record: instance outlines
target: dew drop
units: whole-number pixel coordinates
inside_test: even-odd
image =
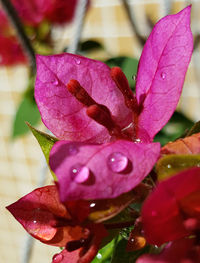
[[[172,167],[171,164],[168,164],[167,167],[169,169],[173,168]]]
[[[78,153],[78,149],[75,145],[71,144],[69,144],[68,147],[68,154],[71,155],[76,155]]]
[[[134,237],[133,239],[132,237],[129,241],[130,243],[134,243],[135,241]]]
[[[32,211],[33,215],[33,218],[32,223],[35,225],[39,223],[40,223],[41,217],[41,213],[42,213],[40,208],[35,208],[37,209],[33,209]]]
[[[133,138],[133,141],[136,143],[150,143],[148,142],[152,140],[151,139],[147,131],[141,127],[140,126],[138,127],[139,137]]]
[[[52,262],[55,263],[60,263],[62,261],[63,257],[63,255],[61,254],[55,254],[53,257]]]
[[[136,140],[135,138],[135,143],[140,143],[141,141],[141,139],[137,138]]]
[[[57,86],[59,82],[58,81],[57,79],[56,79],[52,81],[53,85],[56,85]]]
[[[77,65],[80,65],[81,63],[82,62],[78,59],[76,60],[75,60]]]
[[[88,180],[90,175],[90,171],[89,168],[84,165],[80,164],[75,164],[77,165],[74,165],[71,169],[72,180],[76,182],[77,183],[84,183]]]
[[[162,72],[161,74],[161,78],[164,80],[166,77],[166,73]]]
[[[102,259],[102,256],[99,252],[96,257],[98,258],[96,259]]]
[[[137,79],[137,75],[133,75],[132,78],[135,82]]]
[[[90,204],[90,208],[94,208],[96,206],[96,202],[95,204],[94,202]]]
[[[128,164],[128,158],[123,154],[119,152],[115,152],[111,154],[110,154],[108,158],[107,164],[111,171],[119,173],[122,172],[127,168]]]

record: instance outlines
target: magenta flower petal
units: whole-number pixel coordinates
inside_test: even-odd
[[[30,1],[22,0],[12,0],[12,2],[18,13],[18,14],[24,23],[25,23],[32,26],[36,26],[40,23],[45,19],[45,14],[49,8],[52,4],[52,0],[47,0],[43,1],[39,0],[28,0]]]
[[[54,144],[50,154],[50,166],[58,178],[58,182],[61,201],[64,202],[68,200],[87,199],[95,199],[114,198],[125,192],[127,192],[132,189],[142,181],[149,173],[160,154],[160,143],[152,143],[146,144],[140,143],[136,144],[129,141],[119,140],[111,143],[100,145],[94,145],[82,143],[73,143],[65,141],[60,141]]]
[[[57,137],[61,139],[96,142],[104,142],[109,140],[110,136],[105,128],[91,119],[86,114],[86,108],[71,95],[66,88],[66,84],[72,79],[76,79],[81,85],[92,97],[98,104],[103,104],[109,108],[115,120],[122,126],[128,125],[131,121],[131,112],[124,104],[124,99],[120,92],[111,78],[110,73],[110,68],[106,65],[104,63],[79,56],[70,54],[60,54],[62,55],[44,56],[37,56],[37,76],[35,88],[35,97],[44,123]]]
[[[200,216],[200,168],[196,167],[182,172],[160,183],[152,194],[148,197],[143,206],[142,211],[142,217],[146,240],[151,244],[160,245],[168,241],[172,241],[192,234],[189,229],[186,228],[184,223],[186,219],[193,218],[199,220]]]
[[[0,35],[0,65],[4,65],[11,66],[17,64],[23,64],[27,63],[27,60],[18,41],[16,37],[12,36],[13,37],[5,37]]]
[[[73,19],[78,0],[62,1],[64,0],[54,0],[50,6],[50,7],[46,13],[46,15],[47,19],[53,23],[59,24],[63,24],[64,23],[69,22]]]
[[[154,254],[146,254],[141,256],[136,262],[137,263],[176,263],[180,262],[195,263],[200,262],[200,252],[198,247],[195,248],[195,245],[193,239],[182,239],[172,242],[170,242],[163,250],[160,254],[152,255]]]
[[[72,20],[78,0],[63,1],[63,0],[29,0],[12,0],[12,2],[18,13],[23,22],[32,26],[38,26],[41,22],[45,20],[49,20],[50,22],[55,23],[61,24],[64,23],[69,22]]]
[[[56,233],[56,229],[49,224],[53,219],[53,213],[46,208],[47,204],[52,201],[53,198],[50,199],[49,193],[54,193],[55,187],[53,186],[49,188],[40,188],[23,197],[16,202],[7,207],[7,208],[29,233],[34,236],[46,241],[50,240],[54,237]],[[52,206],[55,206],[55,200],[52,204]]]
[[[24,63],[28,62],[17,39],[15,36],[13,36],[11,25],[10,25],[8,20],[4,12],[0,9],[0,65],[7,65],[9,66],[20,63]]]
[[[136,96],[139,103],[143,105],[143,109],[139,117],[139,126],[147,131],[152,139],[155,135],[167,122],[176,108],[181,92],[188,65],[191,58],[193,46],[193,39],[190,27],[190,16],[191,6],[189,6],[177,14],[166,16],[157,23],[151,33],[145,45],[140,59],[136,85]]]
[[[80,258],[80,256],[79,255],[82,249],[78,249],[71,252],[69,252],[65,249],[64,249],[58,254],[56,254],[53,256],[52,263],[77,263]]]
[[[26,230],[30,234],[34,237],[45,243],[58,246],[62,246],[66,244],[66,242],[72,240],[75,236],[76,238],[80,235],[81,231],[80,227],[73,228],[68,226],[58,228],[54,227],[57,218],[64,218],[66,221],[71,219],[70,215],[67,211],[64,205],[60,203],[58,193],[56,186],[47,186],[40,188],[36,189],[32,192],[23,197],[14,203],[8,206],[7,208],[13,215],[22,225]]]
[[[2,34],[6,33],[6,31],[9,27],[9,22],[6,16],[6,15],[3,10],[0,9],[0,34]]]

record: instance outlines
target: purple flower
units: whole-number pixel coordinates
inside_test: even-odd
[[[190,26],[190,13],[191,5],[177,14],[165,17],[156,24],[144,47],[139,64],[136,85],[136,94],[132,93],[127,80],[120,68],[110,68],[104,63],[79,56],[70,54],[65,54],[50,56],[37,56],[37,74],[35,90],[35,96],[44,124],[60,139],[65,141],[58,141],[53,147],[50,154],[50,166],[57,177],[61,201],[84,199],[90,199],[113,198],[132,189],[142,181],[148,174],[159,156],[160,150],[160,145],[152,142],[155,135],[166,123],[174,112],[180,96],[187,68],[192,54],[193,42]]]

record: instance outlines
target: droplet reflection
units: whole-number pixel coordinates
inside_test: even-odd
[[[76,155],[78,152],[78,148],[73,144],[69,144],[68,147],[68,154],[71,155]]]
[[[166,73],[162,72],[161,74],[161,78],[164,80],[166,77]]]
[[[119,152],[115,152],[111,154],[110,154],[108,158],[107,164],[110,170],[117,173],[123,172],[127,167],[128,165],[128,158],[123,154]]]
[[[62,261],[63,257],[63,255],[61,254],[55,254],[53,257],[52,262],[55,263],[60,263]]]
[[[80,65],[81,63],[82,62],[78,59],[75,60],[77,65]]]
[[[90,175],[90,171],[89,168],[84,165],[80,164],[78,164],[74,165],[71,169],[71,172],[72,180],[76,182],[77,183],[84,183],[88,181]]]

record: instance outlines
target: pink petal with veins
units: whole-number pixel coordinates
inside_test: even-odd
[[[190,27],[190,16],[191,6],[188,6],[180,12],[178,14],[166,16],[157,23],[153,29],[145,45],[140,59],[137,77],[136,92],[137,101],[143,105],[143,109],[138,119],[139,126],[148,131],[149,135],[153,139],[155,135],[167,122],[173,113],[177,105],[182,89],[187,69],[191,58],[193,47],[193,39]]]
[[[60,222],[67,222],[71,219],[70,215],[63,204],[60,203],[58,193],[56,186],[51,185],[36,189],[32,192],[23,197],[16,202],[7,207],[7,208],[12,214],[22,225],[29,234],[38,239],[42,242],[50,245],[59,246],[65,246],[66,243],[76,238],[78,239],[82,237],[82,227],[78,226],[62,226],[57,228],[57,227],[53,225],[57,222],[59,223],[59,217],[63,220]]]
[[[62,202],[81,199],[93,199],[114,198],[125,192],[128,192],[141,182],[149,173],[160,154],[160,143],[151,143],[147,144],[139,143],[138,144],[123,140],[118,140],[111,143],[100,145],[96,145],[81,143],[73,143],[65,141],[56,142],[53,147],[50,154],[50,166],[57,176],[60,196]]]
[[[37,75],[35,89],[35,98],[44,123],[59,139],[64,139],[80,141],[101,142],[108,141],[110,136],[105,128],[89,118],[86,114],[86,108],[74,97],[67,91],[66,84],[72,79],[76,79],[81,85],[92,97],[98,103],[106,105],[110,110],[114,118],[120,125],[125,126],[131,122],[131,114],[124,104],[124,99],[120,92],[111,78],[110,73],[110,68],[106,65],[104,63],[79,56],[70,54],[60,54],[62,55],[44,56],[37,56]]]

